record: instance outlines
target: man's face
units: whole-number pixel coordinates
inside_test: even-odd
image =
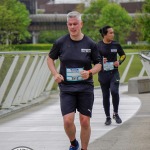
[[[107,31],[108,31],[106,35],[104,37],[106,40],[111,41],[114,39],[114,30],[112,28],[108,28]]]
[[[83,23],[76,18],[69,18],[68,22],[67,23],[68,30],[71,36],[77,36],[81,33],[81,29],[83,25]]]

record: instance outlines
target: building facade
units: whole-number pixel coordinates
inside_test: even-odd
[[[36,0],[18,0],[21,2],[25,4],[27,9],[28,9],[30,14],[36,14]]]
[[[29,27],[29,30],[32,34],[32,42],[35,43],[38,41],[38,35],[40,31],[47,30],[64,30],[66,27],[66,17],[65,15],[69,12],[76,9],[79,4],[74,4],[68,3],[64,4],[56,4],[54,0],[19,0],[25,4],[30,13],[30,17],[32,21]],[[128,3],[127,0],[119,0],[117,1],[122,3],[119,4],[124,8],[125,8],[127,12],[131,15],[133,15],[138,11],[139,13],[142,9],[142,5],[145,3],[141,1],[139,2],[131,2],[135,0],[131,0]],[[127,41],[130,41],[130,43],[136,43],[137,41],[136,37],[137,37],[136,33],[132,32],[128,38]],[[43,10],[43,13],[41,14],[39,13],[38,15],[38,10]],[[82,2],[85,1],[91,1],[89,0],[81,0]],[[114,1],[116,0],[112,0],[110,1]],[[83,5],[86,3],[82,3]],[[120,2],[122,1],[124,1],[124,2]]]
[[[69,3],[82,3],[86,4],[87,3],[88,4],[94,0],[49,0],[52,1],[56,4],[60,4]],[[111,2],[121,3],[124,2],[140,2],[145,0],[108,0]]]

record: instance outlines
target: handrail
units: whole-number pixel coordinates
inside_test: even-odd
[[[140,54],[140,56],[148,61],[150,61],[150,57],[147,56],[143,54]]]
[[[47,52],[27,51],[12,51],[10,52],[0,52],[0,77],[1,75],[0,82],[0,103],[1,109],[9,109],[13,107],[20,106],[34,102],[36,98],[37,99],[41,98],[42,96],[46,96],[43,98],[45,98],[49,97],[54,84],[54,79],[52,76],[46,63],[47,58],[48,54]],[[125,69],[121,76],[120,83],[124,83],[127,75],[129,72],[130,67],[133,61],[135,55],[140,54],[138,53],[128,53],[125,55],[129,55],[130,58]],[[146,69],[147,68],[143,67],[139,72],[139,76],[143,76]],[[141,54],[142,58],[146,58],[149,56],[144,56]],[[59,70],[59,63],[57,63],[57,70]],[[9,61],[6,60],[9,59]],[[148,71],[147,74],[149,74]],[[143,65],[144,66],[144,62]]]
[[[145,60],[150,61],[150,51],[143,51],[139,54],[143,59],[147,59]]]
[[[141,61],[146,71],[146,72],[150,78],[150,51],[143,51],[139,54],[141,58]]]

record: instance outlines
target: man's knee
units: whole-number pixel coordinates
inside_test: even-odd
[[[67,128],[71,127],[74,123],[74,116],[70,115],[66,115],[63,117],[64,121],[64,126]]]
[[[80,120],[81,127],[85,128],[89,128],[90,124],[90,117],[86,116],[84,117],[82,116]]]

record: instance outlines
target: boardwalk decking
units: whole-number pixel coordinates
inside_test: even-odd
[[[69,144],[70,144],[65,134],[63,127],[63,122],[59,106],[59,97],[58,93],[54,93],[49,100],[46,101],[39,105],[29,108],[23,110],[19,112],[6,117],[0,119],[0,150],[11,150],[16,147],[23,146],[29,147],[35,150],[68,150]],[[93,109],[93,116],[91,120],[91,124],[92,132],[91,136],[90,143],[94,142],[97,139],[101,137],[111,130],[120,126],[113,121],[111,126],[104,126],[105,117],[102,104],[102,97],[100,88],[95,88],[95,101]],[[120,85],[120,104],[119,113],[123,121],[123,124],[129,119],[134,116],[139,109],[141,105],[140,101],[137,97],[133,97],[127,94],[127,85]],[[80,143],[79,136],[79,131],[80,129],[78,117],[78,113],[76,113],[76,117],[75,122],[77,126],[77,138]],[[112,106],[111,111],[112,113]]]

